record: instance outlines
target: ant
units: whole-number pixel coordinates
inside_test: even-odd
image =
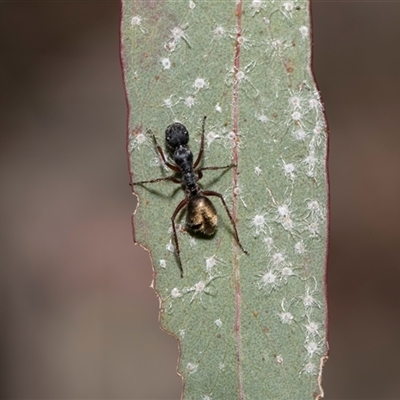
[[[193,155],[187,146],[189,139],[189,132],[183,124],[176,122],[168,126],[165,131],[167,148],[173,154],[173,158],[175,165],[168,162],[161,147],[157,142],[156,138],[150,129],[148,132],[152,135],[155,146],[164,164],[174,171],[181,175],[181,179],[171,176],[146,181],[134,182],[130,185],[139,185],[164,181],[171,181],[185,186],[185,197],[177,206],[171,218],[175,245],[181,277],[183,279],[183,271],[178,240],[175,223],[175,220],[178,214],[185,206],[187,207],[186,222],[186,227],[191,231],[209,236],[213,235],[216,231],[218,219],[217,213],[213,204],[208,197],[213,196],[218,197],[221,201],[228,215],[234,231],[234,236],[236,241],[244,253],[249,254],[243,247],[239,239],[235,222],[230,212],[222,195],[218,192],[207,190],[202,190],[196,182],[202,178],[204,170],[213,170],[230,168],[236,166],[233,164],[221,167],[205,167],[197,168],[202,159],[204,151],[204,146],[205,126],[206,116],[204,116],[202,124],[202,132],[200,149],[196,160],[193,164]]]

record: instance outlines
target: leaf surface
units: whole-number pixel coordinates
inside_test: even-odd
[[[200,144],[202,118],[206,116],[206,145],[202,166],[222,166],[236,163],[234,169],[207,171],[199,182],[204,190],[213,190],[223,195],[235,220],[241,242],[250,254],[244,254],[234,239],[232,226],[221,201],[216,197],[211,198],[219,216],[218,232],[210,238],[196,236],[184,230],[184,210],[177,217],[178,235],[184,274],[181,279],[173,244],[171,216],[185,194],[182,187],[169,181],[133,186],[140,202],[134,216],[135,239],[150,251],[154,266],[155,288],[160,298],[162,327],[179,339],[181,354],[178,369],[184,381],[183,399],[314,399],[321,394],[320,376],[326,352],[326,328],[325,267],[327,239],[327,177],[326,173],[327,131],[321,101],[310,70],[311,51],[309,3],[297,1],[134,1],[123,1],[121,37],[125,84],[130,109],[128,149],[133,182],[159,178],[173,173],[164,168],[153,144],[149,130],[153,132],[165,153],[165,128],[174,121],[182,122],[190,132],[190,147],[196,159]]]

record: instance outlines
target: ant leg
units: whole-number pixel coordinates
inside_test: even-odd
[[[188,203],[188,199],[184,198],[179,204],[176,208],[171,218],[172,225],[173,229],[175,246],[176,251],[178,260],[178,265],[180,270],[181,276],[182,279],[183,277],[183,269],[181,260],[180,255],[180,251],[177,234],[175,224],[175,219],[181,209]]]
[[[172,170],[176,172],[180,172],[179,168],[178,167],[174,165],[169,163],[166,159],[163,151],[161,147],[158,143],[155,136],[151,130],[147,130],[149,131],[147,132],[151,134],[156,148],[161,158],[165,165],[166,165]]]
[[[247,250],[245,250],[239,239],[237,230],[236,225],[223,197],[221,194],[213,191],[204,191],[201,193],[205,196],[215,196],[219,198],[222,202],[229,217],[230,221],[232,225],[233,226],[235,239],[237,243],[245,254],[249,254]]]
[[[225,169],[229,168],[236,167],[236,164],[233,163],[225,166],[216,167],[218,166],[204,167],[201,168],[197,171],[212,170]]]
[[[230,165],[218,167],[204,167],[200,168],[196,171],[194,172],[197,172],[198,176],[197,180],[200,180],[203,176],[203,175],[202,171],[207,170],[213,170],[224,169],[231,168],[236,166],[236,164],[230,164]]]
[[[201,143],[199,153],[195,162],[193,166],[194,170],[197,167],[201,160],[203,155],[204,149],[204,142],[205,126],[206,116],[203,117],[202,130]]]
[[[174,177],[163,177],[165,178],[161,178],[145,181],[134,182],[130,183],[130,186],[139,185],[147,183],[153,183],[157,182],[166,181],[168,180],[173,182],[176,183],[181,184],[182,182],[182,181]]]

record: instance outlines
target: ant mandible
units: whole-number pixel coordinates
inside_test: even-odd
[[[205,167],[197,168],[202,159],[204,151],[204,146],[205,126],[206,116],[203,117],[201,143],[199,153],[195,162],[193,164],[193,155],[187,146],[189,139],[189,134],[186,128],[183,124],[176,122],[168,126],[165,132],[167,148],[173,155],[174,165],[168,162],[161,147],[158,143],[153,133],[149,131],[152,135],[155,146],[164,164],[174,171],[181,174],[181,179],[171,176],[150,180],[137,182],[133,182],[131,186],[164,181],[171,181],[185,186],[185,197],[177,206],[171,218],[175,245],[181,277],[183,279],[183,269],[180,255],[180,251],[176,229],[175,220],[178,214],[185,206],[187,207],[186,222],[187,229],[210,236],[214,234],[216,230],[218,219],[216,209],[208,196],[214,196],[220,199],[228,215],[234,231],[234,236],[236,241],[244,253],[248,254],[240,242],[235,222],[222,195],[218,192],[207,190],[202,190],[197,183],[203,176],[202,170],[213,170],[231,168],[235,164],[219,167]]]

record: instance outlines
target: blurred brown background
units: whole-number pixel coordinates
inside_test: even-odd
[[[1,399],[179,399],[180,379],[175,372],[178,353],[175,340],[158,329],[158,301],[150,286],[152,273],[147,253],[132,243],[130,216],[134,209],[134,200],[130,192],[125,154],[126,109],[119,59],[119,2],[4,2],[0,4],[1,160],[1,270],[0,293]],[[314,70],[325,103],[330,130],[331,240],[329,267],[330,337],[330,359],[325,367],[324,384],[327,399],[400,399],[400,270],[399,185],[400,159],[400,2],[314,2],[312,7],[314,28]]]

